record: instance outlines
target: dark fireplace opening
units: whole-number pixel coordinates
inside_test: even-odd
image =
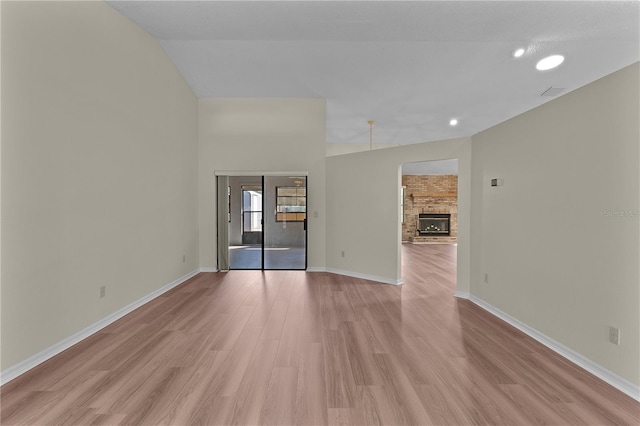
[[[450,214],[420,213],[418,220],[418,234],[422,236],[450,236]]]

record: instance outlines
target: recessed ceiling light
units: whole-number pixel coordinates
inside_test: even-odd
[[[450,126],[456,126],[458,124],[458,120],[454,118],[449,121]]]
[[[525,49],[523,48],[519,48],[513,52],[513,57],[518,58],[522,57],[524,55],[525,51]]]
[[[555,68],[561,64],[562,64],[565,58],[561,55],[551,55],[540,60],[536,65],[536,69],[542,71],[549,70]]]

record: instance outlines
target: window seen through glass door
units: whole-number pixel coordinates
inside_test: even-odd
[[[262,190],[252,189],[243,189],[242,193],[243,207],[242,205],[243,217],[243,232],[262,232]]]
[[[276,206],[276,222],[300,222],[306,219],[306,187],[292,187],[278,186],[276,189],[276,197],[277,201]]]

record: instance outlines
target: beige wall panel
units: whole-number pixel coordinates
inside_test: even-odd
[[[197,197],[197,100],[157,41],[103,2],[2,2],[2,370],[24,360],[198,268]],[[105,298],[99,298],[99,287],[106,286]]]
[[[472,293],[479,298],[636,385],[640,382],[640,337],[639,210],[640,66],[635,64],[479,134],[473,136],[472,259]],[[622,341],[618,347],[608,341],[608,326],[620,327]],[[503,179],[503,186],[490,187],[491,178]]]
[[[200,99],[199,104],[199,158],[200,266],[209,268],[216,267],[216,232],[215,173],[227,171],[253,173],[308,172],[308,268],[325,268],[325,101],[320,99]]]
[[[442,141],[438,141],[336,156],[327,157],[327,266],[332,269],[376,277],[388,282],[397,282],[401,280],[400,263],[401,226],[400,211],[401,163],[451,159],[459,159],[459,181],[458,186],[459,206],[458,229],[458,291],[469,292],[469,214],[471,147],[469,137]]]

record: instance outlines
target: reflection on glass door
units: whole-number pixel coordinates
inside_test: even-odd
[[[306,265],[307,189],[306,176],[289,177],[285,176],[264,176],[264,269],[306,269]]]
[[[261,244],[262,240],[262,186],[242,186],[242,244]]]

